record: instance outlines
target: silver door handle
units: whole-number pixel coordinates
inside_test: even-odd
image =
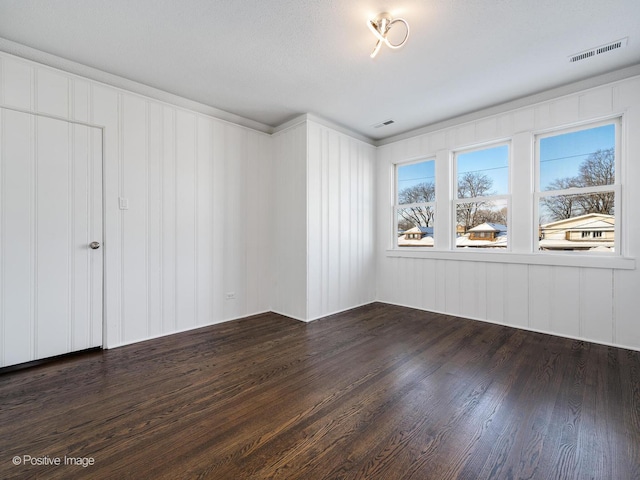
[[[95,241],[94,241],[90,243],[89,246],[92,249],[99,249],[101,245],[100,244],[99,242]]]

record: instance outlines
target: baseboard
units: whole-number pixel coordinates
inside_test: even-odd
[[[634,351],[640,351],[639,348],[611,342],[602,341],[581,337],[557,333],[529,327],[514,325],[482,318],[462,316],[442,311],[427,309],[399,303],[380,300],[376,301],[380,303],[408,308],[438,314],[445,315],[468,320],[481,322],[508,327],[516,329],[558,337],[587,342],[600,345],[624,349]]]
[[[267,310],[242,316],[229,318],[228,319],[218,320],[207,323],[189,327],[144,338],[124,342],[102,347],[105,349],[112,349],[134,344],[165,337],[170,335],[182,333],[208,327],[219,324],[237,320],[246,319],[258,315],[259,315],[271,312]]]

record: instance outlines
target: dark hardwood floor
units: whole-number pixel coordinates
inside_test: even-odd
[[[270,313],[108,351],[90,352],[26,369],[0,373],[0,478],[229,479],[477,479],[640,479],[640,353],[377,303],[307,324]],[[94,465],[29,465],[33,462],[64,461],[66,455]]]

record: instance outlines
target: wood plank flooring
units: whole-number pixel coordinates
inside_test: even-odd
[[[604,479],[623,480],[640,479],[640,353],[377,303],[307,324],[275,314],[265,314],[111,350],[87,353],[27,369],[0,373],[0,478],[229,479]],[[27,455],[41,463],[70,458],[93,459],[93,465],[32,465]]]

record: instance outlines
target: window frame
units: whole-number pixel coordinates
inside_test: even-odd
[[[620,270],[636,270],[636,259],[628,250],[628,243],[624,237],[628,233],[626,173],[626,152],[625,145],[628,127],[625,111],[618,110],[613,113],[539,127],[526,128],[493,138],[465,144],[446,140],[446,136],[437,137],[430,149],[410,157],[398,157],[389,160],[387,165],[389,193],[387,203],[390,214],[387,246],[385,250],[387,258],[407,258],[462,261],[504,264],[535,265],[577,267]],[[538,224],[538,198],[535,194],[539,186],[537,138],[616,122],[616,183],[615,188],[616,236],[615,253],[591,253],[540,251],[537,240]],[[508,219],[511,230],[508,248],[498,252],[493,249],[455,249],[456,215],[452,208],[454,195],[457,196],[457,174],[454,178],[453,152],[481,148],[502,143],[509,143],[509,188]],[[397,166],[428,160],[435,160],[437,186],[436,191],[434,248],[397,247],[397,216],[396,212]],[[516,212],[512,211],[514,203],[520,209]],[[522,229],[526,223],[528,227],[525,235]],[[514,221],[518,224],[519,230],[514,230]],[[515,161],[522,156],[522,162]]]
[[[452,149],[450,153],[451,177],[452,181],[451,186],[451,211],[452,227],[450,236],[452,240],[450,247],[450,251],[469,253],[466,249],[457,246],[457,205],[463,203],[472,203],[480,201],[506,201],[507,215],[507,244],[505,248],[476,248],[470,249],[474,252],[484,254],[492,253],[500,255],[511,252],[511,242],[509,239],[509,227],[512,223],[512,207],[511,203],[512,191],[512,160],[513,150],[511,138],[508,138],[469,146],[461,148]],[[459,154],[464,154],[501,147],[502,146],[507,146],[507,194],[502,194],[463,198],[458,198],[458,165],[457,158]]]
[[[534,153],[533,158],[533,215],[532,219],[534,232],[539,232],[540,202],[542,198],[556,196],[588,194],[606,192],[614,192],[614,251],[610,252],[551,250],[541,250],[539,235],[534,234],[532,249],[534,255],[548,255],[555,256],[560,255],[585,257],[596,257],[617,258],[622,257],[621,225],[622,221],[622,197],[621,138],[623,122],[622,114],[609,117],[566,126],[562,126],[534,133],[533,138]],[[541,190],[540,178],[540,143],[541,139],[568,134],[600,127],[614,124],[614,165],[615,179],[613,184],[584,187],[575,187],[557,190]]]
[[[398,173],[400,168],[425,162],[434,162],[434,190],[437,192],[437,186],[435,171],[436,169],[436,156],[424,156],[426,157],[415,158],[410,160],[402,161],[393,164],[393,200],[391,220],[392,220],[392,226],[391,230],[393,235],[392,244],[393,250],[414,251],[433,250],[436,246],[436,241],[435,234],[437,213],[437,193],[433,202],[423,202],[404,204],[399,203]],[[398,228],[398,209],[411,208],[413,207],[423,207],[432,208],[434,212],[433,224],[434,232],[434,243],[433,247],[425,246],[402,246],[398,245],[399,236],[397,234]]]

